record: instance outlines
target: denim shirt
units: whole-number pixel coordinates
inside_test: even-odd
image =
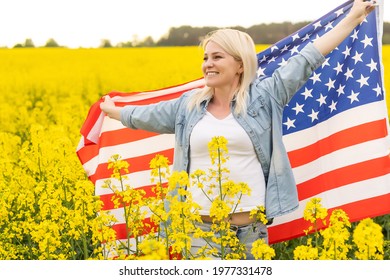
[[[324,62],[324,57],[310,42],[300,53],[290,58],[286,64],[278,68],[270,77],[257,79],[250,85],[246,115],[233,114],[237,121],[249,135],[258,158],[261,164],[266,182],[266,192],[265,205],[267,218],[270,219],[290,212],[298,208],[298,198],[296,184],[285,148],[282,141],[282,121],[283,109],[292,97],[308,79],[314,70]],[[201,103],[201,109],[188,110],[187,105],[193,91],[188,91],[176,99],[143,106],[125,106],[121,111],[121,121],[124,126],[134,129],[141,129],[162,134],[175,134],[175,140],[173,170],[183,170],[188,172],[190,161],[189,155],[190,143],[190,134],[197,123],[205,114],[209,100]],[[236,104],[232,101],[232,113]]]

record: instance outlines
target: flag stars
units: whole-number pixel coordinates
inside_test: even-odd
[[[329,22],[325,27],[325,31],[328,31],[329,29],[333,29],[333,22]]]
[[[321,93],[319,98],[315,100],[319,102],[319,106],[321,106],[325,104],[326,106],[326,96],[323,96],[322,93]]]
[[[336,91],[338,93],[338,97],[341,97],[339,96],[346,93],[344,91],[345,85],[341,85],[341,83]]]
[[[357,92],[356,93],[352,90],[350,95],[348,96],[346,96],[350,99],[351,103],[351,104],[355,101],[359,102],[358,95],[361,93]]]
[[[374,71],[374,70],[378,71],[377,67],[377,63],[373,61],[372,57],[371,60],[372,61],[368,64],[365,65],[368,66],[370,68],[370,72]]]
[[[321,22],[319,21],[315,22],[313,25],[315,31],[317,28],[321,28],[322,26]]]
[[[342,68],[344,64],[339,64],[341,63],[337,62],[337,66],[334,68],[333,68],[337,73],[337,75],[341,72],[343,71]]]
[[[352,58],[355,62],[355,66],[359,61],[362,62],[362,58],[360,57],[364,54],[363,53],[359,53],[356,51],[354,56]]]
[[[337,101],[336,103],[333,99],[331,105],[328,106],[329,109],[330,107],[331,113],[336,110],[338,109],[336,109]]]
[[[295,46],[290,50],[292,56],[293,55],[296,53],[299,53],[298,47],[300,46]]]
[[[379,97],[378,96],[382,95],[382,90],[381,86],[377,83],[377,84],[376,88],[372,89],[378,94],[375,96]]]
[[[370,77],[364,77],[361,73],[361,75],[360,79],[356,80],[360,85],[360,89],[361,88],[365,85],[369,86],[368,85],[368,82],[367,82],[369,78]]]
[[[322,69],[327,66],[330,66],[329,62],[330,58],[331,57],[327,57],[323,63],[322,65]]]
[[[365,48],[368,46],[373,46],[371,42],[372,42],[373,38],[366,37],[368,36],[366,35],[365,34],[365,39],[361,41],[364,45],[364,49]]]
[[[310,117],[312,122],[315,122],[313,121],[318,120],[318,117],[319,111],[314,111],[313,108],[311,114],[307,115]]]
[[[353,74],[354,69],[349,69],[349,67],[347,67],[347,69],[345,73],[343,74],[346,76],[346,80],[350,79],[348,78],[353,78],[352,72]]]
[[[350,36],[353,40],[353,42],[358,39],[358,35],[359,31],[355,29],[354,28],[353,34]]]
[[[304,96],[305,100],[310,97],[313,97],[312,94],[313,89],[310,89],[310,90],[306,87],[305,86],[305,91],[302,93],[300,94]]]
[[[297,33],[292,36],[292,41],[294,41],[300,38],[299,34]]]
[[[296,103],[295,107],[291,109],[295,111],[295,112],[297,116],[299,112],[304,113],[304,110],[302,109],[304,105],[305,104],[302,104]]]
[[[287,126],[287,130],[291,128],[291,127],[295,128],[294,121],[295,123],[295,120],[291,120],[291,119],[287,117],[287,121],[283,123],[283,124]]]
[[[287,64],[288,62],[288,60],[285,60],[283,57],[282,60],[278,65],[281,66],[283,66]]]
[[[334,84],[335,82],[335,80],[332,80],[330,77],[328,83],[324,84],[328,87],[328,91],[329,91],[333,88],[335,88]]]
[[[344,53],[344,58],[348,57],[349,56],[350,56],[351,47],[350,49],[347,45],[345,49],[342,53],[343,55]]]
[[[318,73],[314,72],[312,76],[309,78],[313,81],[313,85],[317,82],[321,82],[321,81],[320,77],[321,73]]]

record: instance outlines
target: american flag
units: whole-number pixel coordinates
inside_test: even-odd
[[[306,202],[313,197],[321,197],[323,205],[330,210],[340,208],[347,212],[351,221],[357,221],[366,217],[373,217],[390,213],[390,142],[387,110],[384,97],[383,68],[381,61],[382,15],[383,1],[379,1],[379,7],[367,19],[354,30],[348,38],[326,57],[325,61],[295,95],[285,109],[283,117],[283,137],[297,183],[300,205],[298,210],[284,216],[276,218],[269,228],[269,242],[274,243],[302,236],[308,225],[302,218]],[[162,135],[138,130],[134,131],[124,127],[120,122],[108,118],[100,110],[100,101],[93,104],[81,131],[82,136],[76,152],[87,174],[96,187],[96,193],[104,203],[104,210],[111,210],[119,220],[115,226],[118,240],[124,239],[126,235],[122,209],[113,209],[111,190],[101,187],[104,181],[110,177],[110,172],[107,168],[108,159],[114,154],[118,154],[132,165],[128,179],[130,185],[136,188],[143,188],[149,194],[151,189],[149,163],[156,153],[162,154],[173,160],[174,137],[170,135]],[[259,67],[258,76],[269,75],[290,57],[297,54],[308,42],[312,41],[334,27],[349,12],[353,1],[348,1],[324,16],[258,54]],[[179,97],[184,91],[204,86],[203,78],[184,84],[154,91],[128,93],[114,92],[108,93],[118,106],[124,106],[130,104],[148,104]]]

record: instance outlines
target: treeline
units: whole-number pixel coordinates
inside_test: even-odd
[[[125,42],[121,42],[117,44],[113,45],[109,39],[102,39],[99,48],[110,48],[115,47],[119,48],[140,47],[174,46],[194,46],[199,44],[202,39],[202,37],[211,31],[218,29],[218,27],[203,27],[181,26],[179,27],[173,27],[169,29],[168,33],[155,42],[151,36],[149,36],[140,41],[135,35],[132,40]],[[229,27],[247,32],[253,39],[256,44],[271,44],[275,43],[305,26],[311,22],[300,22],[298,23],[284,22],[282,23],[260,24],[246,28],[239,26],[235,26]],[[390,44],[390,22],[384,22],[383,40],[383,44]],[[14,48],[30,47],[36,47],[31,39],[27,39],[24,43],[15,44]],[[43,47],[67,47],[60,45],[52,38],[50,38]]]

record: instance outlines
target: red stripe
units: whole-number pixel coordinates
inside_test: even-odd
[[[98,145],[97,145],[93,144],[95,145],[90,145],[84,146],[76,152],[81,163],[83,164],[89,161],[98,155],[99,149]]]
[[[356,222],[368,217],[372,218],[390,213],[390,194],[380,196],[376,197],[354,202],[347,204],[328,209],[329,216],[333,210],[337,209],[341,209],[345,211],[350,218],[350,222]],[[284,241],[302,236],[305,233],[302,231],[308,229],[309,223],[302,218],[295,220],[282,224],[274,226],[269,227],[268,231],[269,233],[269,242],[271,244]]]
[[[103,147],[114,146],[116,145],[129,143],[135,141],[143,140],[143,139],[159,135],[161,134],[159,134],[142,130],[132,130],[128,128],[124,128],[116,130],[103,132],[100,137],[99,147],[101,148]]]
[[[372,140],[386,137],[388,135],[387,128],[387,123],[386,119],[379,120],[346,129],[322,139],[317,142],[300,149],[288,152],[290,162],[293,168],[299,166],[306,164],[334,151],[354,145]]]
[[[149,162],[158,154],[162,155],[168,158],[171,163],[173,159],[174,148],[166,150],[160,151],[157,153],[148,154],[137,157],[132,158],[124,159],[123,160],[128,162],[130,166],[129,167],[129,173],[133,173],[141,171],[150,170]],[[102,179],[111,178],[112,171],[108,169],[108,163],[101,163],[97,168],[96,173],[90,176],[90,180],[95,184],[97,180]]]
[[[120,223],[122,224],[116,224],[111,227],[116,231],[116,237],[117,239],[121,239],[134,238],[130,231],[130,233],[127,232],[125,223]],[[143,231],[143,235],[145,235],[149,233],[153,230],[157,230],[157,226],[153,223],[151,222],[150,218],[147,218],[143,220],[145,225]]]
[[[111,193],[110,194],[100,195],[100,199],[103,203],[102,211],[103,210],[108,210],[115,209],[114,203],[112,201],[112,197],[116,196],[114,195],[116,194]],[[143,186],[135,189],[140,190],[144,190],[145,192],[145,197],[155,197],[155,194],[152,188],[156,185],[149,185],[147,186]],[[163,186],[166,186],[166,184],[163,184]]]
[[[327,172],[305,182],[298,184],[297,189],[298,187],[299,201],[319,194],[320,193],[346,185],[385,175],[390,173],[390,159],[389,155],[384,157],[362,162]]]

